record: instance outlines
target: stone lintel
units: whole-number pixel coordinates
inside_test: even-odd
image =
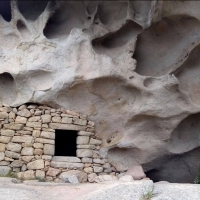
[[[75,169],[73,168],[81,169],[85,166],[84,165],[83,163],[76,163],[62,162],[51,161],[51,167],[58,168],[62,168]]]
[[[77,163],[80,163],[81,161],[78,157],[74,157],[60,156],[54,156],[52,159],[52,161],[61,162]]]
[[[86,130],[86,126],[75,125],[73,124],[67,124],[55,123],[51,123],[50,122],[49,127],[53,129],[68,130],[73,130],[82,131],[80,130],[85,131]]]

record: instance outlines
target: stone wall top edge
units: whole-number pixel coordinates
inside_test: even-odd
[[[8,113],[12,111],[13,109],[17,109],[19,111],[24,109],[33,110],[50,110],[55,113],[56,113],[60,112],[58,113],[62,114],[62,117],[79,117],[83,119],[87,119],[87,116],[80,113],[80,112],[70,109],[61,108],[57,108],[50,106],[45,105],[36,103],[26,103],[16,107],[10,106],[6,104],[2,104],[0,101],[0,112],[6,112]]]
[[[1,113],[1,108],[8,108],[8,110],[10,109],[14,109],[14,108],[18,109],[23,108],[21,109],[25,108],[29,110],[34,109],[44,110],[48,110],[52,109],[56,111],[54,112],[61,112],[65,114],[70,114],[75,116],[79,115],[83,115],[81,113],[75,110],[62,108],[56,108],[52,106],[45,105],[36,103],[29,103],[21,104],[20,106],[16,106],[16,107],[5,104],[2,104],[0,101],[0,111]]]

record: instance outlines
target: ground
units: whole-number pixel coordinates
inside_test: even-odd
[[[29,181],[22,183],[13,183],[11,178],[0,178],[0,199],[3,200],[140,200],[145,199],[145,194],[152,192],[151,200],[200,200],[200,185],[194,184],[172,184],[164,182],[154,183],[148,180],[144,181],[124,182],[117,181],[112,183],[110,182],[98,183],[92,184],[88,183],[76,185],[72,185],[67,183],[47,183],[41,182]]]

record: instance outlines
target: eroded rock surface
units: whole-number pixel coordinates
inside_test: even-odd
[[[200,109],[199,51],[200,39],[200,18],[199,11],[200,1],[147,1],[100,2],[96,1],[41,1],[21,1],[1,2],[0,21],[0,96],[3,103],[14,107],[29,102],[45,104],[57,107],[62,107],[77,111],[89,116],[95,123],[96,133],[103,141],[101,151],[103,156],[107,157],[114,167],[120,171],[125,171],[134,166],[143,165],[146,172],[160,167],[173,156],[186,154],[199,147],[200,139],[198,135],[199,127],[196,123]],[[180,124],[185,120],[189,127]],[[196,169],[199,164],[197,159],[195,163]]]

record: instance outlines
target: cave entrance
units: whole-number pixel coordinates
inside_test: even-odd
[[[70,130],[55,130],[55,156],[75,156],[76,158],[76,153],[77,147],[76,140],[78,131]]]

